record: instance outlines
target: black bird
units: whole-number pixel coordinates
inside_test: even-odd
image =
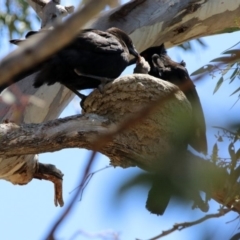
[[[207,149],[206,128],[204,116],[200,100],[197,93],[195,86],[191,80],[187,71],[185,67],[186,65],[184,61],[178,63],[172,60],[167,54],[164,44],[161,44],[160,46],[148,48],[140,54],[149,63],[150,67],[149,75],[168,81],[176,85],[181,88],[185,85],[183,91],[192,106],[193,115],[193,125],[190,137],[188,143],[196,150],[205,154],[207,153]],[[130,65],[136,62],[136,59],[132,59],[129,63]]]
[[[80,34],[68,45],[48,58],[44,61],[36,65],[13,78],[11,82],[0,86],[0,92],[11,84],[19,81],[24,77],[28,76],[34,72],[39,71],[34,81],[33,86],[37,88],[44,84],[51,85],[58,82],[69,88],[81,98],[85,97],[76,90],[96,88],[100,85],[116,78],[121,74],[124,69],[128,66],[131,54],[138,58],[139,55],[132,42],[131,38],[123,31],[117,28],[110,28],[106,31],[104,31],[93,29],[88,29],[82,30]],[[41,32],[30,31],[25,37],[28,38],[36,34],[40,34]],[[10,40],[11,43],[19,45],[23,41],[28,41],[26,40]]]
[[[205,154],[207,153],[206,129],[204,116],[200,100],[194,85],[190,78],[186,68],[185,67],[186,65],[184,61],[178,63],[172,60],[167,54],[164,44],[161,44],[160,46],[148,48],[140,54],[149,63],[150,67],[149,75],[168,81],[176,85],[182,90],[192,106],[192,127],[188,141],[188,144],[192,146],[196,150]],[[148,197],[146,204],[146,208],[153,213],[162,215],[164,212],[172,195],[176,194],[179,195],[178,189],[176,189],[172,182],[170,178],[162,173],[157,172],[153,175],[152,186],[149,192]],[[197,189],[193,189],[192,194],[196,205],[204,212],[207,208],[207,203],[202,201]],[[129,63],[129,65],[133,64],[138,60],[132,59]]]
[[[172,60],[166,53],[166,51],[164,51],[158,55],[157,53],[152,56],[152,61],[155,68],[158,72],[161,79],[168,81],[176,85],[181,89],[182,89],[185,95],[191,104],[192,106],[192,114],[193,120],[192,125],[193,123],[191,134],[189,140],[189,144],[196,150],[205,154],[207,153],[207,149],[206,128],[205,121],[203,111],[201,105],[201,103],[194,84],[193,83],[190,78],[186,68],[185,67],[185,62],[178,63]]]

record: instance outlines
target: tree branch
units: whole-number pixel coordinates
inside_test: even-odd
[[[20,127],[13,123],[8,123],[0,124],[0,155],[8,156],[12,156],[43,153],[46,152],[52,152],[60,150],[64,148],[71,148],[75,147],[84,148],[90,148],[90,140],[95,138],[108,129],[110,124],[108,119],[94,114],[87,114],[85,115],[81,115],[73,116],[62,119],[58,119],[39,124],[22,124]]]
[[[123,131],[124,128],[134,126],[139,120],[138,111],[149,104],[154,107],[154,111],[143,112],[143,117],[142,124],[138,128],[134,127],[132,135],[128,133],[123,133],[115,138],[110,145],[114,144],[106,153],[109,157],[114,155],[114,159],[119,159],[116,151],[127,152],[131,151],[134,156],[140,150],[142,156],[133,157],[144,159],[144,154],[149,158],[152,153],[154,160],[156,150],[163,149],[162,156],[163,160],[173,146],[182,147],[184,143],[184,138],[190,124],[191,107],[183,94],[175,85],[150,76],[145,74],[135,74],[119,78],[105,86],[102,94],[97,90],[88,96],[84,103],[84,109],[87,114],[47,122],[42,124],[24,124],[19,127],[13,123],[9,123],[0,125],[0,155],[8,156],[39,153],[49,151],[55,151],[65,147],[82,147],[90,149],[95,148],[93,141],[102,133],[111,130],[117,125],[133,114],[136,120],[132,125],[128,125],[118,131]],[[142,153],[143,146],[147,146],[151,143],[151,147],[145,147],[145,154]],[[102,144],[97,150],[103,151],[104,148]],[[168,109],[169,117],[164,108]],[[113,132],[114,137],[117,132]]]
[[[64,6],[60,5],[60,0],[27,0],[27,1],[29,4],[35,11],[39,17],[42,21],[41,24],[41,28],[49,27],[49,26],[53,25],[53,21],[57,20],[56,19],[56,17],[59,22],[63,19],[62,18],[66,16],[74,11],[74,6]]]
[[[183,182],[192,183],[197,190],[201,190],[206,192],[213,198],[220,203],[235,211],[240,212],[240,204],[235,199],[236,193],[240,191],[240,183],[230,183],[230,176],[224,169],[220,168],[213,164],[189,153],[182,159],[175,160],[176,156],[175,153],[185,147],[185,137],[187,138],[188,127],[190,126],[191,107],[182,92],[174,85],[165,81],[143,74],[136,74],[119,78],[105,86],[102,94],[97,90],[93,91],[87,98],[84,103],[85,114],[55,120],[40,124],[22,124],[20,127],[13,123],[4,123],[0,125],[0,154],[7,156],[26,154],[32,154],[50,151],[54,151],[69,147],[79,147],[96,150],[95,142],[97,138],[101,141],[106,140],[100,136],[104,133],[112,132],[120,124],[127,118],[131,119],[138,115],[139,110],[149,105],[152,106],[159,100],[158,104],[154,110],[147,113],[141,121],[132,125],[125,124],[114,138],[107,139],[105,145],[98,146],[100,152],[104,154],[110,158],[111,165],[125,167],[136,166],[155,172],[160,167],[163,171],[168,172],[172,176],[174,183]],[[172,166],[170,170],[166,163],[170,158],[172,162]],[[168,101],[164,101],[169,96]]]
[[[229,212],[231,210],[227,209],[220,209],[218,213],[212,214],[208,214],[201,218],[195,221],[190,222],[186,222],[182,223],[174,224],[172,228],[171,229],[162,231],[162,233],[154,237],[149,239],[150,240],[156,240],[168,235],[175,231],[180,231],[184,229],[201,223],[209,219],[214,218],[218,218],[223,216]],[[139,240],[138,238],[137,240]]]
[[[120,28],[129,34],[138,50],[142,51],[152,46],[157,46],[164,42],[167,47],[174,46],[193,39],[216,34],[230,32],[239,30],[239,26],[237,22],[239,18],[240,4],[239,6],[240,1],[230,0],[224,3],[220,1],[211,0],[199,2],[198,0],[186,0],[180,1],[176,0],[166,1],[158,0],[154,1],[150,0],[134,0],[127,3],[104,14],[91,25],[92,28],[106,29],[111,26],[115,26]],[[227,19],[227,21],[222,21],[222,19]]]
[[[2,60],[0,64],[0,84],[7,82],[15,75],[27,69],[40,62],[55,52],[60,49],[72,40],[78,33],[80,28],[83,28],[83,26],[101,11],[109,0],[102,0],[96,1],[92,0],[81,8],[76,12],[72,14],[70,18],[68,18],[64,24],[58,24],[53,31],[33,36],[27,43],[23,43],[22,46],[11,53]]]
[[[209,35],[214,33],[237,30],[235,19],[238,19],[239,7],[239,0],[229,0],[227,4],[223,4],[219,1],[210,0],[199,4],[199,1],[186,0],[182,1],[173,1],[164,3],[159,0],[155,1],[145,0],[135,0],[109,12],[105,13],[89,26],[99,28],[104,30],[110,26],[116,26],[124,30],[129,33],[139,51],[143,50],[151,46],[166,42],[168,47],[174,44],[179,44],[194,38]],[[22,82],[17,84],[20,93],[28,96],[33,94],[45,100],[46,106],[40,111],[38,106],[30,104],[25,108],[18,112],[14,106],[9,107],[2,104],[0,106],[0,112],[5,115],[0,119],[16,119],[16,111],[20,122],[24,122],[37,123],[56,118],[71,99],[73,95],[62,86],[57,84],[52,87],[45,86],[37,90],[32,87],[34,75],[27,78]],[[25,184],[31,180],[35,171],[37,162],[37,156],[28,155],[15,157],[8,157],[1,155],[0,160],[0,178],[10,181],[15,184]],[[109,151],[103,150],[111,159],[113,165],[128,166],[136,165],[135,159],[137,158],[144,164],[145,156],[149,155],[148,142],[145,145],[137,144],[137,140],[136,145],[132,147],[137,150],[128,154],[133,149],[127,149],[122,141],[117,149],[111,150],[111,142],[108,146]],[[5,71],[4,76],[5,81],[11,77],[9,76],[23,69],[17,69],[20,63],[24,62],[24,66],[31,62],[32,51],[25,62],[25,54],[29,46],[25,46],[22,51],[19,49],[6,58],[8,60],[12,58],[12,62],[8,62],[6,72],[2,64],[0,68],[1,75]],[[63,38],[53,32],[55,36],[45,37],[50,45],[39,43],[42,47],[42,58],[45,53],[50,54],[46,48],[52,49],[51,44],[55,45]],[[69,19],[68,26],[62,32],[61,36],[69,36],[73,37],[76,34],[78,26],[73,29]],[[223,202],[227,191],[219,191],[214,194],[216,201]],[[24,173],[19,171],[23,165],[27,165],[27,170],[32,174]],[[31,50],[41,50],[35,44],[30,42]],[[136,153],[141,147],[146,155],[140,156]],[[145,138],[141,135],[135,134],[136,140]],[[40,54],[34,51],[34,58]],[[70,28],[73,33],[67,35]],[[150,135],[147,131],[147,139]],[[160,140],[156,137],[156,143]],[[159,150],[157,144],[154,147]],[[120,154],[122,158],[116,157]],[[95,6],[97,1],[93,1]],[[82,14],[80,19],[84,19]],[[10,65],[14,62],[18,64]],[[122,151],[121,146],[125,146]],[[166,146],[162,145],[163,150]],[[222,19],[228,19],[223,22]]]
[[[36,89],[32,87],[33,78],[35,77],[35,73],[22,81],[12,86],[13,91],[16,95],[16,102],[10,106],[4,104],[0,104],[0,120],[12,120],[20,122],[37,122],[37,123],[56,118],[71,100],[73,95],[68,89],[58,84],[51,87],[47,86],[44,86],[40,89]],[[22,71],[24,66],[26,67],[34,63],[38,56],[45,57],[49,52],[50,47],[59,43],[62,47],[65,41],[70,41],[76,33],[81,25],[83,26],[94,15],[98,13],[104,5],[105,0],[96,2],[95,0],[91,1],[80,10],[81,15],[74,14],[73,20],[69,19],[67,22],[64,33],[63,32],[59,35],[53,32],[52,36],[46,36],[46,42],[40,43],[40,49],[37,41],[34,45],[34,40],[27,43],[25,47],[17,49],[3,60],[0,65],[1,72],[0,77],[1,80],[5,81],[18,72]],[[0,178],[11,182],[14,184],[27,184],[33,177],[34,169],[37,164],[38,156],[26,155],[27,156],[9,157],[4,156],[0,158],[1,167],[0,172]],[[31,95],[44,99],[45,103],[44,109],[36,105],[30,103],[28,100]],[[24,172],[18,173],[18,170],[24,165],[28,166],[27,169],[31,169],[26,175]],[[41,51],[41,47],[43,48],[42,54],[33,51],[37,49]],[[70,34],[66,34],[66,29],[70,30]],[[61,32],[63,27],[59,26]],[[28,58],[25,54],[29,54]]]

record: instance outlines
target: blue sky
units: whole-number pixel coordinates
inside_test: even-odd
[[[75,234],[79,234],[75,239],[104,239],[95,237],[94,234],[108,234],[115,233],[119,234],[119,239],[125,240],[138,238],[145,239],[153,236],[171,227],[175,223],[194,220],[205,215],[199,210],[191,210],[191,204],[181,205],[173,199],[162,218],[151,214],[145,209],[145,205],[148,189],[137,187],[127,193],[119,203],[114,197],[117,189],[123,180],[140,171],[136,168],[123,169],[119,168],[109,168],[94,175],[84,193],[82,201],[76,204],[74,210],[61,226],[57,232],[58,239],[70,239]],[[56,208],[53,203],[53,187],[51,183],[43,181],[34,180],[25,186],[15,186],[5,181],[0,181],[1,196],[0,207],[0,239],[17,240],[34,239],[44,239],[47,232],[64,208]],[[213,130],[211,126],[216,125],[225,125],[229,119],[239,119],[239,104],[230,109],[237,97],[229,97],[230,93],[240,84],[238,79],[231,86],[226,82],[214,96],[212,93],[218,78],[214,79],[209,77],[195,84],[201,100],[207,122],[209,147],[211,149],[214,143]],[[90,151],[79,149],[69,149],[51,153],[41,154],[39,158],[40,162],[53,164],[63,171],[64,175],[63,187],[64,191],[64,198],[66,205],[74,194],[69,194],[77,185],[81,171],[88,159]],[[204,49],[196,45],[194,52],[184,52],[177,48],[169,49],[169,55],[175,60],[185,60],[190,73],[207,63],[212,59],[218,57],[221,52],[237,43],[240,38],[240,32],[209,37],[203,39],[208,47]],[[232,234],[236,232],[239,225],[239,220],[225,224],[237,217],[236,213],[231,213],[222,218],[210,220],[200,225],[170,235],[164,239],[171,239],[198,240],[202,239],[202,233],[208,232],[212,234],[210,239],[229,239]],[[99,153],[92,169],[96,170],[109,165],[109,159]],[[76,106],[71,102],[61,115],[63,117],[76,114]],[[216,202],[212,201],[209,213],[215,213],[219,206]],[[8,45],[6,40],[1,47],[1,56],[5,55]],[[123,74],[132,73],[132,68],[126,70]],[[228,155],[225,151],[221,153]],[[105,239],[115,239],[110,237]]]

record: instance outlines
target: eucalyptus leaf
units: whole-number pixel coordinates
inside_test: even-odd
[[[214,65],[210,64],[208,64],[200,68],[192,73],[191,72],[191,76],[192,76],[208,72],[212,71],[212,70],[214,67]]]
[[[214,95],[219,89],[222,84],[224,79],[223,78],[222,76],[218,81],[213,92]]]
[[[234,95],[235,94],[240,91],[240,87],[236,89],[230,96]]]

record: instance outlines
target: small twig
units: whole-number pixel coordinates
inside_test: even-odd
[[[231,110],[237,103],[240,99],[240,97],[238,97],[238,98],[234,103],[229,110]]]
[[[57,229],[63,221],[63,219],[64,221],[73,208],[75,202],[76,204],[76,201],[79,195],[82,190],[82,187],[79,187],[79,188],[76,192],[72,199],[65,210],[57,220],[55,224],[51,227],[51,229],[49,233],[45,239],[51,240],[55,240],[54,235]],[[88,163],[84,170],[79,182],[80,182],[80,186],[83,186],[83,184],[86,178],[89,173],[90,168],[95,158],[96,154],[95,150],[91,155],[89,159]]]
[[[240,218],[240,215],[237,216],[237,217],[232,220],[226,222],[226,224],[228,224],[233,222]]]
[[[212,126],[212,128],[214,128],[222,130],[224,132],[226,132],[233,135],[233,136],[237,136],[235,135],[237,134],[223,127],[217,126]]]
[[[90,181],[94,175],[95,174],[99,172],[108,168],[114,167],[112,166],[107,166],[103,168],[102,168],[90,173],[87,175],[85,180],[83,184],[84,185],[80,185],[72,190],[69,194],[70,194],[79,188],[79,187],[82,188],[80,195],[80,197],[79,201],[83,200],[82,199],[82,197],[84,190],[87,186]]]
[[[79,230],[75,232],[69,239],[69,240],[73,240],[77,238],[79,236],[83,236],[89,239],[92,238],[96,239],[96,238],[100,239],[99,238],[103,240],[105,239],[120,240],[119,235],[119,233],[113,231],[105,230],[107,231],[102,231],[98,233],[89,233],[83,230]]]
[[[168,230],[162,231],[162,233],[154,237],[149,239],[150,240],[154,240],[159,239],[175,231],[180,231],[184,229],[201,223],[209,219],[213,218],[217,218],[223,216],[228,213],[232,209],[220,209],[218,213],[212,214],[208,214],[201,218],[195,221],[190,222],[186,222],[177,224],[174,224],[172,228]],[[135,239],[138,240],[140,239]]]

